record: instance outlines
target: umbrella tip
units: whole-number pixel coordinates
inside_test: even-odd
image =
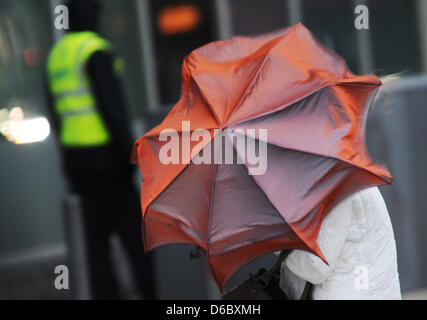
[[[321,251],[319,246],[317,244],[315,249],[314,247],[314,252],[323,262],[329,266],[329,264],[326,258]]]

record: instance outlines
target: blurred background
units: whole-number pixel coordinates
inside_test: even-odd
[[[122,77],[135,139],[160,122],[180,96],[180,75],[182,58],[192,50],[208,42],[236,35],[254,35],[283,28],[302,21],[321,42],[344,57],[352,71],[357,74],[375,73],[380,76],[401,72],[401,79],[385,87],[371,112],[368,124],[368,147],[374,159],[387,165],[394,177],[394,185],[381,188],[389,209],[396,237],[401,285],[405,298],[427,298],[423,288],[427,287],[427,148],[427,0],[421,0],[114,0],[100,0],[103,6],[101,34],[109,39],[125,63]],[[68,193],[60,165],[59,152],[47,118],[47,103],[42,82],[46,57],[52,45],[64,33],[54,27],[55,7],[63,2],[54,0],[0,0],[0,299],[71,299],[88,297],[83,276],[73,280],[70,290],[56,290],[53,284],[56,276],[54,270],[57,265],[74,265],[79,263],[70,251],[69,236],[73,226],[62,204]],[[156,272],[155,282],[161,299],[203,299],[218,298],[219,294],[208,274],[203,259],[190,259],[191,246],[171,245],[155,250],[154,255]],[[113,238],[115,264],[123,292],[132,298],[132,279],[119,242]],[[356,30],[354,9],[360,3],[369,7],[369,30]],[[230,287],[263,263],[273,261],[271,257],[264,257],[243,268],[230,280]],[[20,124],[11,128],[11,122]]]

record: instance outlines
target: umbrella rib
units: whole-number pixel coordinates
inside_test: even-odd
[[[212,185],[210,201],[209,208],[209,217],[207,235],[207,248],[209,251],[210,236],[211,226],[211,222],[213,211],[213,203],[215,195],[216,183],[216,178],[218,169],[218,165],[215,165],[215,170],[213,174]]]
[[[287,225],[289,225],[289,226],[298,238],[301,239],[306,246],[314,251],[315,251],[319,250],[317,248],[313,248],[308,244],[304,238],[300,236],[299,232],[295,229],[292,223],[287,222],[278,209],[274,204],[269,197],[262,188],[257,182],[252,175],[249,175],[250,177],[269,201],[279,214]],[[364,168],[359,167],[361,166],[353,165],[356,167],[359,169],[364,170],[378,177],[382,180],[386,181],[378,175]],[[354,165],[352,164],[340,159],[333,157],[330,156],[318,155],[327,158],[329,158],[349,164]],[[310,154],[309,152],[291,149],[286,149],[305,153]],[[248,169],[247,161],[243,161],[243,165]],[[237,153],[237,151],[234,144],[233,143],[233,147],[236,153]],[[271,143],[266,142],[269,144]],[[322,255],[321,251],[320,254]]]
[[[200,95],[202,99],[208,107],[209,112],[210,112],[216,121],[218,125],[221,123],[218,117],[218,116],[214,110],[214,109],[208,101],[197,83],[197,82],[193,77],[193,76],[190,71],[190,73],[191,79],[193,83]]]
[[[297,103],[307,98],[321,90],[322,90],[330,85],[334,85],[333,84],[329,84],[327,83],[322,86],[312,91],[301,97],[291,101],[287,103],[280,103],[275,107],[272,108],[274,109],[257,115],[251,118],[249,118],[243,119],[232,124],[230,127],[233,126],[241,125],[247,122],[260,119],[261,118],[272,114],[277,113],[292,105]]]
[[[250,82],[246,88],[238,102],[234,108],[227,114],[225,122],[227,122],[232,113],[237,111],[241,106],[245,100],[246,97],[249,90],[253,87],[255,83],[258,79],[261,73],[261,71],[264,67],[267,61],[270,56],[270,51],[267,51],[260,65],[256,71]],[[266,44],[261,48],[258,50],[265,50],[266,47],[269,47],[269,50],[273,48],[276,44],[282,40],[282,37],[280,37],[274,40],[273,40]]]
[[[161,133],[149,132],[148,133],[144,135],[144,137],[149,138],[157,138],[161,135],[159,134]],[[202,129],[209,130],[213,130],[218,128],[217,126],[213,127],[209,126]],[[174,128],[173,130],[178,133],[183,133],[183,132],[182,128]],[[194,128],[189,130],[191,131],[189,132],[193,132],[199,129],[200,128]],[[157,128],[153,128],[152,130],[156,129]],[[189,120],[190,122],[192,121],[190,120]],[[184,119],[183,121],[185,121]],[[165,129],[167,129],[166,127]]]
[[[364,83],[359,81],[351,82],[346,81],[346,79],[340,79],[339,81],[327,82],[321,86],[296,99],[292,100],[287,103],[280,103],[275,107],[273,109],[255,116],[240,120],[230,125],[230,127],[244,124],[246,122],[259,119],[266,116],[279,112],[290,106],[299,102],[311,96],[319,91],[331,86],[340,85],[365,85],[378,86],[378,84],[369,82]]]
[[[190,87],[195,87],[196,89],[199,93],[202,99],[205,103],[206,104],[209,111],[212,115],[217,123],[218,125],[220,122],[217,115],[214,111],[212,107],[203,94],[202,91],[198,85],[196,80],[194,78],[192,73],[192,69],[189,64],[190,62],[189,63],[190,56],[184,57],[183,68],[185,68],[188,73],[189,77],[188,82],[186,83],[189,92],[192,88]]]
[[[193,158],[191,158],[189,162],[184,166],[181,169],[168,183],[163,184],[162,191],[155,195],[151,201],[147,204],[146,208],[148,209],[149,206],[167,189],[169,185],[173,183],[183,172],[183,171],[187,169],[188,167],[192,162],[195,156],[196,158],[197,154],[198,153],[194,153]],[[214,134],[210,139],[208,143],[202,147],[199,151],[203,149],[210,144],[213,140],[215,136]],[[146,211],[145,209],[144,213]]]
[[[269,145],[275,146],[284,149],[292,151],[295,151],[308,154],[327,158],[332,159],[343,162],[347,164],[358,168],[359,169],[366,171],[376,176],[382,180],[387,182],[387,179],[372,171],[359,165],[352,162],[351,161],[339,158],[330,155],[322,154],[317,152],[313,152],[306,150],[299,149],[294,147],[287,147],[266,141],[260,140],[258,138],[254,137],[247,136],[246,134],[242,134],[245,136],[268,144]],[[372,163],[372,161],[364,146],[363,147],[365,154],[365,155]],[[236,152],[238,152],[237,151],[234,144],[233,143],[233,147]],[[247,167],[246,163],[245,162],[245,167]]]
[[[258,187],[265,196],[270,202],[272,206],[276,209],[277,212],[279,212],[279,215],[283,220],[292,230],[295,234],[307,247],[311,249],[311,246],[307,243],[305,239],[301,237],[299,233],[295,230],[291,223],[288,223],[285,219],[280,213],[280,212],[265,192],[261,187],[256,181],[253,176],[249,175],[250,177],[253,181]],[[246,164],[245,162],[245,167],[247,168]]]
[[[219,283],[219,280],[216,275],[212,267],[211,261],[210,250],[210,235],[212,219],[213,211],[213,205],[215,194],[216,184],[216,180],[218,168],[218,165],[215,165],[215,172],[214,170],[212,185],[210,202],[209,209],[209,216],[207,232],[206,247],[206,256],[208,261],[208,265],[214,278],[217,283]]]
[[[188,235],[188,234],[184,229],[183,231],[182,225],[191,230],[191,226],[184,222],[184,221],[173,218],[173,221],[177,223],[179,225],[175,226],[174,225],[169,223],[165,223],[167,226],[173,229],[183,235],[189,240],[183,243],[190,243],[194,244],[194,243],[199,246],[203,245],[199,242],[193,237]],[[166,218],[170,218],[172,217],[162,212],[155,210],[156,211],[156,215],[165,217]]]

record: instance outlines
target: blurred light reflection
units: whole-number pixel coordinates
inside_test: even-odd
[[[48,121],[46,118],[42,117],[31,119],[25,119],[24,112],[21,107],[14,107],[10,112],[6,109],[0,109],[0,132],[7,140],[17,144],[25,144],[37,142],[45,140],[50,135],[50,126]]]

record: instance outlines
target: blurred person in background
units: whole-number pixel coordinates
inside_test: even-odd
[[[115,69],[115,58],[111,44],[96,33],[100,9],[99,3],[95,0],[71,0],[66,3],[70,16],[70,31],[52,47],[47,63],[47,83],[52,123],[60,142],[64,169],[72,192],[80,196],[82,201],[92,295],[96,299],[113,299],[120,298],[117,283],[110,258],[111,250],[110,237],[113,232],[117,233],[129,257],[138,289],[145,299],[155,299],[151,261],[143,252],[141,232],[141,219],[139,207],[139,197],[133,182],[133,168],[129,161],[133,143],[126,112],[125,101]]]

